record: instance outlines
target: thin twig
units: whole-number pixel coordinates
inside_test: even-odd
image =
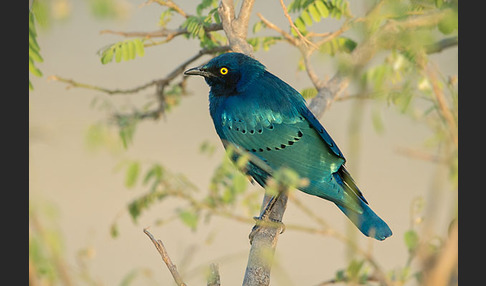
[[[299,37],[306,46],[310,46],[314,48],[314,49],[318,49],[318,47],[312,42],[302,35],[298,28],[294,24],[292,19],[288,12],[287,8],[283,2],[283,0],[280,0],[280,4],[282,7],[284,14],[288,21],[292,29],[297,33]]]
[[[355,285],[356,283],[357,282],[352,279],[351,279],[348,277],[344,277],[341,279],[335,279],[337,278],[332,279],[322,282],[315,286],[321,286],[330,285],[338,283],[342,283],[349,282],[351,286],[352,285]],[[380,282],[381,280],[372,275],[366,277],[366,282]]]
[[[98,33],[103,34],[112,34],[121,36],[126,37],[136,37],[148,39],[162,37],[170,37],[172,38],[178,35],[184,34],[187,33],[187,30],[182,28],[176,29],[168,29],[164,28],[159,30],[150,32],[127,32],[108,30],[103,30]]]
[[[181,276],[177,270],[177,267],[172,262],[161,240],[157,240],[147,229],[148,228],[144,228],[143,231],[151,240],[154,245],[160,254],[162,258],[162,259],[166,265],[175,281],[178,286],[188,286],[183,281]]]
[[[437,102],[439,114],[447,123],[448,127],[448,131],[450,132],[451,136],[456,147],[458,146],[458,142],[457,125],[453,115],[448,107],[441,87],[439,86],[438,81],[436,74],[435,68],[429,65],[426,69],[429,78],[433,88],[433,92],[435,96]]]
[[[324,82],[321,80],[319,78],[315,72],[310,62],[310,56],[312,52],[311,51],[305,52],[307,51],[302,51],[303,55],[304,63],[307,74],[314,86],[318,91],[324,87]]]
[[[350,29],[353,23],[354,23],[359,20],[357,19],[353,20],[355,21],[350,20],[346,20],[341,27],[337,30],[331,33],[326,33],[327,35],[323,37],[323,39],[317,42],[316,43],[317,48],[318,47],[325,43],[334,39],[345,32],[346,31]]]
[[[56,75],[48,76],[48,80],[53,80],[62,82],[68,84],[67,88],[73,88],[71,87],[89,89],[103,92],[111,95],[116,94],[129,94],[136,93],[153,85],[157,84],[160,80],[155,80],[134,88],[128,89],[109,89],[96,86],[88,84],[77,82],[71,79],[67,79]]]
[[[165,77],[161,79],[151,81],[147,83],[137,87],[129,89],[109,89],[96,86],[88,84],[76,82],[76,81],[58,76],[53,75],[47,78],[50,80],[54,80],[62,82],[68,84],[68,88],[74,87],[90,89],[100,91],[111,95],[118,94],[129,94],[136,93],[142,90],[147,88],[158,84],[167,85],[175,78],[185,70],[187,66],[198,59],[202,56],[208,54],[213,54],[226,51],[229,49],[229,46],[220,46],[218,47],[201,49],[198,53],[193,56],[182,63],[173,70]]]
[[[412,158],[430,162],[447,164],[447,160],[444,158],[442,158],[437,155],[435,155],[418,150],[412,149],[413,148],[401,147],[397,147],[395,151],[399,154]]]
[[[297,45],[299,44],[296,38],[291,36],[291,35],[273,23],[264,17],[263,16],[261,13],[258,13],[256,14],[265,25],[269,28],[274,30],[280,34],[291,44],[295,46],[299,46]]]
[[[172,1],[170,0],[166,1],[162,0],[148,0],[147,2],[142,5],[147,5],[152,3],[154,2],[159,4],[162,6],[164,6],[172,9],[182,16],[186,18],[189,17],[179,6]]]
[[[149,43],[145,43],[144,46],[147,47],[165,43],[169,42],[176,37],[185,34],[189,34],[188,30],[184,28],[171,29],[163,28],[161,30],[149,32],[125,32],[109,30],[104,30],[100,31],[100,34],[112,34],[119,35],[125,37],[138,37],[150,40],[154,38],[166,38],[162,41],[155,42]],[[209,32],[219,31],[223,29],[222,24],[218,23],[212,23],[202,27],[206,33],[211,33]]]

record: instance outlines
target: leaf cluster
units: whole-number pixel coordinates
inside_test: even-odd
[[[37,38],[37,33],[35,25],[35,17],[33,12],[30,12],[29,15],[29,72],[34,75],[38,77],[42,77],[42,73],[39,68],[35,66],[35,62],[43,63],[43,59],[40,53],[40,48],[36,38]],[[29,89],[32,90],[34,89],[29,77]]]
[[[101,60],[102,64],[106,64],[112,62],[114,57],[117,63],[121,62],[122,60],[127,61],[135,59],[137,55],[142,58],[145,54],[144,45],[144,40],[137,38],[135,39],[131,39],[118,42],[102,50],[101,55]]]
[[[308,33],[307,28],[320,21],[329,17],[339,19],[343,16],[348,17],[352,17],[348,8],[348,1],[342,0],[293,0],[287,10],[292,13],[293,12],[299,13],[294,22],[295,25],[304,36]],[[293,35],[297,36],[296,32],[292,30]]]

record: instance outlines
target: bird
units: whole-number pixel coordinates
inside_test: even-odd
[[[184,71],[185,76],[195,75],[202,76],[210,87],[209,96],[209,111],[217,134],[226,148],[230,145],[247,152],[251,155],[245,172],[264,188],[273,171],[283,168],[291,168],[302,178],[308,178],[308,185],[297,188],[305,193],[333,202],[365,236],[383,240],[392,235],[391,229],[371,208],[345,166],[345,157],[324,127],[308,108],[302,95],[287,83],[267,70],[265,66],[256,59],[238,52],[227,52],[214,57],[205,64]],[[255,161],[264,162],[270,169],[264,168]]]

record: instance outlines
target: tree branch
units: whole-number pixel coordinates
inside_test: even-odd
[[[270,274],[274,255],[279,234],[280,234],[280,228],[270,224],[267,225],[263,224],[253,238],[244,279],[243,286],[261,286],[270,284]],[[288,198],[286,187],[279,185],[279,191],[282,192],[269,214],[269,219],[272,221],[281,221],[285,211]],[[266,194],[263,201],[262,207],[266,206],[270,197]]]
[[[143,232],[149,237],[159,253],[174,279],[174,280],[178,286],[186,286],[188,285],[183,282],[182,278],[177,270],[177,268],[172,262],[161,240],[159,240],[155,239],[153,235],[146,229],[148,228],[144,228]]]
[[[256,14],[265,25],[269,28],[274,30],[280,34],[291,44],[295,46],[298,46],[299,43],[298,43],[297,39],[293,37],[288,33],[267,19],[263,17],[261,13],[258,13]]]
[[[288,21],[291,27],[297,34],[302,42],[303,43],[307,46],[310,46],[316,49],[318,48],[315,44],[302,35],[298,28],[296,27],[291,18],[291,17],[288,12],[287,8],[283,2],[283,0],[280,0],[280,4],[283,10],[284,14]]]
[[[343,76],[339,73],[337,73],[329,80],[318,90],[318,94],[311,100],[308,106],[312,113],[313,113],[318,119],[337,97],[346,87],[348,83],[348,79],[343,78]]]
[[[209,274],[207,286],[220,286],[220,281],[219,268],[217,264],[212,263],[211,265],[210,263],[210,272]]]
[[[77,82],[73,80],[54,75],[48,77],[48,80],[56,80],[68,84],[67,88],[71,88],[73,87],[89,89],[99,91],[110,95],[123,94],[134,94],[152,86],[157,86],[156,93],[159,104],[159,107],[155,110],[143,112],[136,112],[132,115],[138,119],[151,118],[157,119],[165,111],[165,98],[164,89],[179,75],[183,73],[187,66],[204,55],[223,52],[229,50],[229,46],[218,46],[220,47],[206,48],[202,49],[196,54],[182,63],[174,69],[165,77],[161,79],[154,80],[134,88],[128,89],[109,89],[84,83]]]
[[[154,38],[166,38],[162,41],[143,44],[147,47],[166,43],[178,36],[190,33],[185,28],[169,29],[163,28],[160,30],[149,32],[124,32],[109,30],[104,30],[100,31],[100,34],[112,34],[119,35],[125,37],[138,37],[151,40]],[[222,24],[213,23],[203,27],[204,31],[207,33],[215,31],[223,30]]]
[[[249,19],[250,14],[255,0],[249,0],[243,1],[241,7],[240,12],[238,18],[235,18],[234,4],[234,0],[222,0],[218,8],[218,12],[223,26],[223,30],[224,30],[229,42],[232,51],[237,52],[243,53],[249,56],[253,57],[253,49],[251,45],[246,41]]]
[[[438,106],[438,110],[439,114],[445,121],[448,126],[448,130],[456,147],[458,147],[458,143],[457,124],[454,117],[452,113],[447,105],[442,89],[438,82],[436,74],[435,67],[429,65],[426,69],[426,73],[427,73],[433,88],[433,92]]]
[[[143,5],[147,5],[150,4],[154,2],[159,4],[162,6],[164,6],[172,9],[182,16],[186,18],[189,16],[176,4],[173,1],[169,0],[166,1],[162,0],[149,0]]]

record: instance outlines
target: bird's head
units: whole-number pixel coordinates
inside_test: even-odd
[[[184,72],[184,75],[199,75],[204,77],[207,83],[211,88],[211,93],[215,96],[228,96],[235,95],[243,90],[250,85],[253,80],[261,75],[265,70],[265,66],[256,60],[241,53],[225,53],[210,60],[208,63],[201,66],[189,69]]]

